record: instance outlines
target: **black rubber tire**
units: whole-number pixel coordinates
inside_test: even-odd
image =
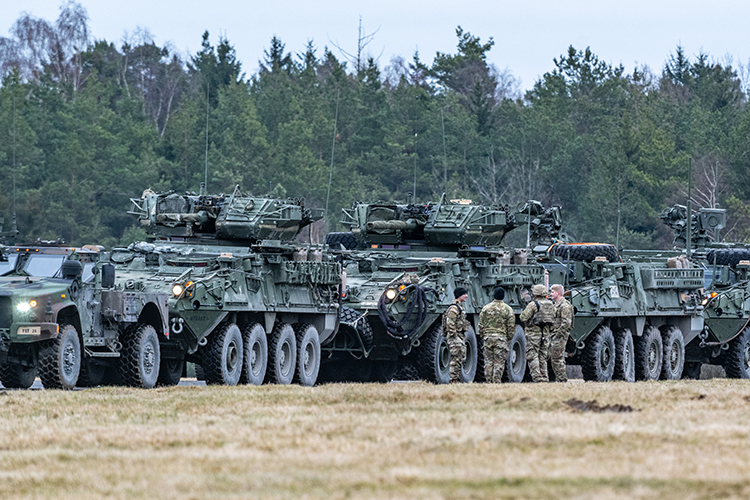
[[[519,383],[523,382],[527,371],[526,348],[526,340],[524,331],[522,325],[516,324],[514,334],[509,344],[508,357],[502,379],[504,382],[515,383]]]
[[[586,344],[582,353],[581,366],[584,380],[591,381],[606,382],[612,380],[615,368],[616,352],[615,340],[611,330],[606,326],[602,325],[589,336],[586,340]]]
[[[447,341],[442,332],[442,323],[438,321],[430,327],[421,338],[421,344],[416,350],[416,363],[421,379],[438,384],[448,384],[450,381],[450,350]]]
[[[276,323],[270,337],[268,353],[268,365],[266,375],[266,380],[270,383],[286,385],[291,384],[295,375],[296,363],[296,343],[295,334],[292,326],[286,323]]]
[[[81,343],[75,326],[68,324],[62,324],[59,328],[59,332],[56,338],[42,342],[39,347],[38,364],[39,376],[43,385],[47,389],[59,389],[72,390],[77,384],[81,368],[82,358]]]
[[[252,385],[262,385],[266,374],[268,363],[268,339],[264,327],[258,323],[252,323],[244,326],[243,331],[243,341],[244,351],[242,376],[240,382]]]
[[[750,327],[747,328],[739,335],[730,342],[723,364],[728,378],[745,379],[750,378]]]
[[[5,363],[0,366],[0,380],[5,388],[12,389],[29,389],[33,384],[37,375],[37,367],[30,368],[24,367],[19,364],[13,363]]]
[[[701,362],[690,361],[686,361],[684,367],[682,375],[682,379],[693,380],[699,380],[701,376],[702,366]]]
[[[371,362],[372,368],[370,380],[377,383],[387,383],[392,381],[396,374],[398,367],[398,360],[394,359],[392,360],[374,360]]]
[[[206,383],[210,385],[221,385],[234,386],[238,384],[242,374],[243,362],[243,344],[241,331],[235,323],[223,323],[209,335],[208,342],[202,351],[202,365],[205,376]]]
[[[459,381],[462,383],[474,382],[476,376],[478,365],[478,347],[477,336],[472,326],[470,326],[468,331],[465,334],[466,357],[459,373]]]
[[[339,250],[342,246],[347,250],[358,250],[359,244],[352,232],[332,232],[327,234],[324,239],[324,243],[334,250]]]
[[[398,357],[396,373],[392,376],[394,380],[419,380],[419,371],[416,365],[415,354],[412,352],[405,356]]]
[[[321,351],[319,335],[317,330],[312,324],[301,324],[299,323],[294,325],[296,341],[297,363],[297,368],[293,380],[301,385],[310,387],[315,385],[320,371],[321,355]]]
[[[606,258],[608,262],[620,262],[620,257],[615,246],[607,244],[577,244],[573,245],[563,244],[557,244],[552,247],[551,254],[558,257],[567,258],[569,250],[571,260],[590,262],[594,261],[597,257],[602,256]]]
[[[373,331],[367,317],[361,318],[362,314],[353,309],[346,307],[341,307],[340,312],[340,322],[349,326],[351,330],[356,330],[356,332],[359,336],[366,351],[369,351],[373,344]],[[356,327],[352,326],[356,324]]]
[[[102,385],[108,366],[107,362],[103,361],[84,355],[82,361],[80,373],[78,378],[77,387],[88,388]]]
[[[615,367],[613,379],[629,382],[635,382],[635,348],[632,333],[629,328],[619,330],[615,336]]]
[[[685,346],[683,334],[680,329],[672,325],[666,325],[661,327],[662,345],[663,346],[662,369],[660,375],[660,379],[665,380],[680,380],[682,376],[685,360]]]
[[[661,373],[663,356],[663,349],[662,338],[659,330],[650,325],[646,325],[642,336],[636,339],[635,344],[635,356],[636,380],[641,381],[654,380],[658,380]]]
[[[194,363],[194,370],[196,378],[196,380],[200,381],[204,381],[206,380],[204,371],[202,365],[198,363]]]
[[[736,266],[741,260],[750,260],[750,249],[745,249],[738,248],[734,249],[718,249],[710,250],[705,257],[709,265],[713,265],[715,260],[716,264],[721,266],[725,265],[732,266]]]
[[[148,389],[154,387],[158,381],[160,362],[160,347],[157,332],[152,325],[139,323],[130,327],[122,337],[122,348],[119,363],[119,374],[122,381],[127,386],[144,388]]]
[[[162,357],[160,364],[158,379],[158,385],[167,387],[170,386],[174,386],[178,385],[181,379],[185,364],[184,358],[166,358]]]

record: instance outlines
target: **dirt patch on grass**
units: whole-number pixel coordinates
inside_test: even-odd
[[[572,408],[581,412],[586,412],[603,413],[607,412],[616,413],[629,413],[635,411],[641,411],[629,405],[619,404],[608,404],[601,406],[596,400],[584,401],[574,398],[572,398],[563,402]]]

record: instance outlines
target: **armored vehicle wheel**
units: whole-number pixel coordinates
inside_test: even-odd
[[[356,250],[358,247],[358,243],[352,232],[332,232],[327,234],[324,239],[324,243],[333,249],[338,250],[342,246],[348,250]]]
[[[372,360],[371,382],[387,383],[394,379],[398,368],[398,361],[394,359],[392,360]]]
[[[474,331],[473,327],[470,326],[465,335],[466,353],[466,357],[459,373],[459,380],[463,383],[473,382],[476,376],[478,364],[477,360],[478,356],[478,346],[476,333]]]
[[[551,255],[567,258],[569,251],[571,260],[575,260],[587,262],[592,262],[598,257],[605,257],[610,262],[615,262],[619,261],[619,255],[615,246],[607,244],[575,244],[571,245],[565,244],[557,244],[552,247]]]
[[[78,380],[81,368],[82,357],[80,340],[76,328],[69,324],[62,324],[57,338],[42,342],[39,351],[39,375],[44,387],[48,389],[64,389],[69,390],[74,388]]]
[[[635,358],[636,380],[657,380],[661,373],[663,353],[662,338],[658,330],[654,327],[650,325],[646,325],[642,336],[637,339],[635,343]]]
[[[419,380],[419,374],[413,354],[411,352],[409,355],[400,357],[397,361],[397,366],[395,374],[393,375],[393,379],[398,380]]]
[[[731,341],[723,363],[728,378],[739,378],[746,379],[750,378],[750,328],[746,328],[741,334]]]
[[[702,363],[698,362],[690,361],[686,361],[684,367],[682,375],[682,379],[686,379],[699,380],[701,375]]]
[[[119,372],[122,382],[127,386],[147,388],[153,388],[158,380],[160,361],[160,347],[157,332],[153,326],[139,323],[129,328],[123,336],[121,355],[119,362]]]
[[[194,370],[196,378],[196,380],[200,381],[204,381],[206,380],[205,375],[203,368],[199,363],[195,363],[194,366]]]
[[[502,380],[513,383],[522,383],[526,372],[527,362],[525,353],[526,349],[526,341],[524,332],[521,325],[515,325],[515,332],[509,344],[508,357]]]
[[[735,266],[742,260],[750,260],[750,249],[743,249],[739,248],[733,249],[716,249],[708,251],[706,258],[707,262],[712,265],[716,262],[717,265],[722,266],[724,265]]]
[[[296,365],[296,341],[294,331],[291,325],[284,323],[276,323],[270,337],[268,363],[266,378],[267,382],[286,385],[291,383],[294,376]]]
[[[174,386],[178,385],[181,379],[184,368],[185,361],[181,358],[166,358],[162,357],[159,370],[158,381],[158,385],[163,386]]]
[[[661,380],[679,380],[682,375],[685,359],[685,347],[683,334],[679,328],[671,325],[666,325],[661,328],[662,344],[664,349],[663,354],[662,368],[660,376]]]
[[[33,385],[37,375],[37,368],[35,367],[30,368],[14,363],[5,363],[0,366],[0,380],[4,387],[11,389],[27,389]]]
[[[615,368],[613,378],[616,380],[622,380],[628,382],[635,382],[635,352],[632,332],[627,328],[619,331],[615,337]]]
[[[425,333],[421,340],[421,344],[417,350],[417,365],[422,379],[439,384],[446,384],[450,382],[450,350],[446,339],[443,334],[441,322],[439,320]]]
[[[102,384],[107,369],[107,365],[103,362],[99,362],[90,357],[84,355],[82,362],[77,384],[78,387],[95,387]]]
[[[207,384],[221,384],[235,387],[239,382],[243,365],[243,346],[242,337],[239,327],[234,323],[226,323],[221,325],[209,336],[207,345],[203,349],[201,362]]]
[[[586,341],[586,345],[582,354],[581,367],[584,379],[588,381],[596,381],[603,382],[610,381],[613,376],[615,368],[616,354],[615,339],[610,329],[605,326],[601,326],[592,333]]]
[[[320,369],[321,353],[319,336],[317,330],[313,325],[307,324],[295,324],[294,328],[296,336],[297,364],[297,369],[293,380],[304,386],[312,386],[316,383]]]
[[[241,382],[253,385],[261,385],[266,374],[268,361],[268,343],[266,333],[264,327],[258,323],[253,323],[243,327],[243,341],[244,349],[243,366]]]

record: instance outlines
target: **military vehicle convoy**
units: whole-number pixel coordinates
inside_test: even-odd
[[[543,283],[557,273],[559,281],[563,278],[561,269],[546,270],[524,249],[510,252],[501,245],[505,235],[516,227],[527,227],[531,238],[547,247],[558,235],[560,228],[559,208],[555,207],[545,210],[539,202],[531,202],[512,212],[507,206],[481,206],[462,199],[449,201],[443,197],[438,203],[412,204],[384,203],[358,203],[344,213],[343,224],[350,227],[351,233],[329,233],[326,238],[330,253],[338,254],[345,267],[345,277],[340,330],[331,342],[323,347],[325,378],[334,380],[389,381],[401,364],[406,365],[415,377],[439,383],[449,382],[449,349],[442,331],[441,315],[453,299],[453,291],[458,287],[465,287],[470,293],[465,308],[472,327],[466,335],[467,357],[461,372],[461,380],[465,382],[484,379],[481,345],[477,338],[478,315],[482,307],[491,300],[493,290],[498,284],[506,288],[505,300],[519,315],[526,303],[521,296],[532,284]],[[522,381],[526,369],[523,327],[517,325],[509,354],[507,377],[512,381]]]
[[[41,242],[31,246],[14,246],[3,249],[0,266],[4,271],[0,279],[0,380],[7,388],[29,388],[38,374],[45,388],[71,389],[76,386],[91,386],[99,383],[110,360],[119,357],[125,383],[151,388],[157,380],[149,380],[149,370],[158,376],[158,364],[153,365],[154,357],[158,358],[158,335],[163,333],[167,325],[167,310],[166,295],[115,289],[114,267],[98,247],[74,248],[51,242]]]
[[[676,232],[674,243],[677,248],[689,249],[691,261],[703,268],[705,275],[704,319],[705,327],[698,337],[686,346],[686,365],[685,376],[689,378],[699,378],[702,364],[711,364],[723,366],[729,378],[750,378],[750,278],[750,249],[747,245],[732,243],[717,243],[711,233],[715,235],[726,226],[726,210],[701,208],[691,214],[688,234],[688,209],[684,206],[676,205],[663,211],[661,219]],[[683,250],[674,253],[682,254]]]
[[[321,247],[294,241],[305,227],[322,217],[322,212],[306,208],[302,200],[284,200],[247,196],[237,188],[231,195],[204,195],[144,192],[142,199],[133,199],[133,211],[150,237],[148,241],[113,250],[111,259],[116,266],[118,289],[169,293],[169,323],[159,341],[162,384],[177,384],[187,361],[196,363],[198,374],[210,384],[271,383],[313,385],[317,381],[321,360],[321,347],[332,339],[338,327],[343,266],[323,254]]]

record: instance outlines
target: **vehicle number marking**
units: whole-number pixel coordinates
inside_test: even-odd
[[[17,333],[20,335],[39,335],[41,331],[40,327],[38,326],[21,326],[23,327],[19,327]]]

